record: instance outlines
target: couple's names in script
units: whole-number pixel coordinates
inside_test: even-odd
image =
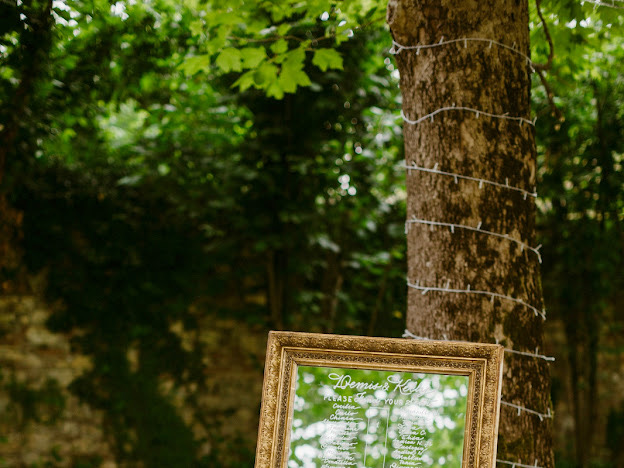
[[[366,390],[380,390],[390,392],[394,392],[398,390],[402,395],[413,395],[421,392],[420,383],[411,379],[405,379],[398,375],[391,375],[387,377],[387,381],[383,383],[377,382],[368,382],[356,381],[348,374],[342,375],[335,373],[331,373],[328,378],[335,382],[332,389],[355,389],[359,391]]]

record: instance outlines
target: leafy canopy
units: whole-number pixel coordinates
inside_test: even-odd
[[[244,91],[252,87],[264,91],[268,97],[282,99],[285,93],[295,93],[299,87],[313,86],[308,66],[313,65],[323,71],[343,69],[343,58],[334,48],[354,35],[354,30],[383,19],[384,3],[374,0],[316,0],[304,2],[294,1],[263,1],[238,0],[231,2],[212,1],[197,7],[197,18],[189,25],[195,42],[180,67],[188,76],[215,69],[220,73],[241,73],[232,86]]]

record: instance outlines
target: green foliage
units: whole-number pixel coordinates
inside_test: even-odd
[[[154,466],[249,466],[253,459],[253,434],[220,434],[219,414],[204,414],[198,408],[191,421],[183,420],[173,393],[162,390],[163,380],[177,389],[195,388],[183,401],[193,408],[199,395],[205,394],[202,341],[187,347],[171,327],[180,322],[186,330],[198,330],[206,314],[238,319],[257,326],[351,333],[398,334],[402,327],[404,252],[402,233],[405,191],[399,186],[400,127],[392,115],[398,107],[396,79],[381,54],[386,32],[371,30],[342,45],[338,53],[321,52],[325,74],[311,63],[315,53],[297,39],[250,44],[247,48],[216,46],[220,34],[231,34],[239,19],[233,14],[217,16],[223,30],[207,27],[194,6],[162,1],[156,4],[120,2],[112,11],[108,3],[56,4],[54,36],[43,70],[11,157],[7,183],[14,203],[24,211],[24,257],[31,271],[49,270],[47,296],[62,305],[50,319],[49,328],[59,332],[76,332],[72,347],[93,358],[94,368],[73,383],[70,389],[88,404],[104,412],[104,428],[120,463]],[[275,34],[304,38],[307,31],[295,20],[276,26]],[[231,75],[240,67],[246,93],[231,94]],[[206,52],[180,64],[197,41]],[[15,61],[6,76],[20,71]],[[2,101],[14,88],[3,88]],[[244,297],[233,308],[231,297]],[[201,438],[190,428],[203,427]],[[350,73],[340,70],[341,59]]]
[[[609,406],[621,404],[618,399],[605,398],[599,403],[600,394],[609,394],[610,376],[616,370],[605,365],[598,373],[599,363],[621,345],[620,291],[624,285],[621,272],[624,268],[624,240],[621,235],[624,212],[623,172],[624,90],[622,61],[624,48],[624,17],[608,7],[594,8],[588,3],[567,2],[563,5],[546,5],[546,13],[555,45],[555,58],[548,78],[556,111],[548,104],[548,97],[536,80],[534,96],[535,111],[539,117],[537,128],[540,185],[538,198],[540,240],[544,245],[543,285],[550,318],[564,324],[567,347],[561,352],[571,366],[570,376],[555,373],[553,398],[573,404],[579,430],[557,436],[569,440],[567,448],[562,443],[558,464],[608,463],[595,448],[601,443],[593,425],[598,417],[606,419]],[[546,46],[536,48],[542,62],[547,52]],[[533,29],[538,35],[543,35],[542,27]]]
[[[216,55],[215,66],[220,73],[245,72],[232,85],[243,91],[251,87],[262,90],[270,97],[282,99],[285,93],[294,93],[298,88],[311,86],[310,71],[305,69],[306,55],[312,55],[311,64],[323,71],[343,68],[343,58],[333,46],[338,45],[354,35],[354,30],[382,18],[382,15],[371,21],[373,16],[386,7],[379,2],[368,0],[352,0],[348,1],[322,0],[303,2],[260,2],[240,0],[223,5],[219,2],[209,2],[198,11],[200,18],[192,22],[190,29],[194,37],[196,50],[207,51],[206,55],[189,55],[179,66],[190,76],[199,71],[211,72],[211,57]],[[320,47],[321,43],[330,47]]]
[[[236,71],[237,72],[242,70],[242,56],[241,52],[237,49],[231,48],[226,48],[220,52],[215,62],[216,65],[224,72]]]
[[[178,389],[196,388],[183,403],[192,407],[198,394],[204,394],[201,339],[189,348],[171,328],[176,322],[197,333],[206,316],[226,317],[259,327],[395,336],[403,329],[405,308],[404,173],[396,165],[402,158],[397,71],[386,53],[391,38],[379,24],[386,5],[366,0],[175,2],[171,0],[103,2],[54,2],[52,31],[33,33],[44,2],[23,2],[22,10],[0,1],[0,96],[2,125],[13,122],[17,130],[8,154],[8,171],[2,187],[24,213],[24,257],[31,271],[49,270],[48,297],[62,305],[48,324],[55,331],[74,332],[73,348],[94,358],[94,368],[71,386],[82,400],[105,413],[105,429],[120,463],[150,466],[251,466],[253,458],[253,435],[220,433],[218,415],[195,413],[191,422],[182,418],[173,393],[162,390],[163,379]],[[604,353],[620,356],[622,266],[622,134],[623,124],[622,15],[573,0],[544,2],[556,50],[550,79],[555,101],[565,119],[552,115],[544,89],[536,79],[534,93],[540,164],[540,237],[544,247],[544,287],[551,316],[582,326],[566,328],[570,343],[579,343],[575,356],[586,357],[584,382],[591,382],[591,360]],[[61,401],[14,387],[28,413],[42,422],[63,409]],[[533,58],[543,62],[548,54],[542,27],[532,12]],[[614,401],[610,426],[619,431],[618,407]],[[207,435],[199,437],[190,428],[201,426]],[[571,460],[574,454],[559,453],[559,460]],[[559,379],[560,399],[568,387]],[[28,99],[15,100],[22,88]],[[96,465],[96,459],[76,463]]]
[[[326,71],[330,68],[337,69],[343,69],[343,59],[335,49],[319,49],[314,52],[314,57],[312,61],[313,64],[319,67],[322,71]]]
[[[211,63],[211,56],[208,54],[204,55],[200,55],[188,58],[186,61],[180,64],[179,68],[187,75],[191,76],[195,74],[200,71],[209,67]]]

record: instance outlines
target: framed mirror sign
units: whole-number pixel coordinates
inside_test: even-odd
[[[503,346],[477,343],[363,337],[285,332],[269,332],[256,461],[256,468],[464,468],[495,466],[503,357]]]

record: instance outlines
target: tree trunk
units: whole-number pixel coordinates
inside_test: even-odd
[[[284,303],[285,281],[284,273],[286,269],[287,262],[286,257],[286,253],[281,250],[271,250],[268,255],[267,266],[268,292],[268,301],[270,312],[271,322],[273,329],[282,330],[284,327]]]
[[[523,0],[487,0],[459,2],[447,0],[390,0],[387,17],[394,40],[405,47],[466,38],[483,38],[507,45],[513,50],[485,41],[461,41],[418,50],[395,47],[403,100],[403,111],[407,119],[414,121],[444,107],[465,107],[478,110],[482,113],[456,109],[445,110],[417,124],[404,123],[406,164],[438,170],[497,182],[532,192],[535,186],[536,158],[533,126],[518,120],[485,116],[482,112],[530,119],[530,67],[524,54],[529,55],[528,4]],[[456,290],[442,291],[409,288],[407,321],[408,329],[415,334],[435,339],[466,340],[477,342],[499,342],[509,349],[534,353],[542,344],[542,303],[538,254],[526,247],[535,245],[534,199],[520,191],[436,173],[412,170],[407,173],[408,280],[411,285]],[[545,467],[554,467],[549,420],[505,405],[502,409],[497,459]],[[547,361],[533,357],[507,353],[502,400],[541,413],[548,413],[550,384]],[[428,225],[422,221],[449,223],[455,226]],[[477,290],[495,293],[501,296],[473,293]],[[509,235],[500,238],[483,231]],[[477,232],[460,226],[480,227]]]
[[[11,207],[6,194],[9,189],[5,179],[5,173],[9,155],[15,155],[21,153],[15,150],[23,125],[24,116],[33,111],[30,107],[36,81],[44,72],[44,64],[48,59],[53,21],[51,14],[53,0],[45,0],[40,2],[31,1],[15,3],[8,2],[9,7],[13,8],[19,12],[22,30],[18,29],[20,48],[18,54],[19,66],[16,71],[20,79],[7,105],[10,112],[4,121],[0,122],[0,294],[14,294],[23,293],[28,290],[22,263],[21,243],[23,214]]]

